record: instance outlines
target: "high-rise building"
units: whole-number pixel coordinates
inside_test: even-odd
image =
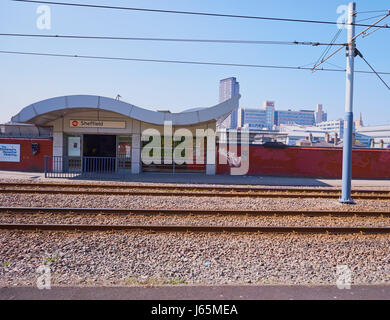
[[[245,128],[254,129],[262,129],[267,127],[267,117],[266,112],[264,109],[256,108],[246,108],[244,109],[240,109],[242,110],[241,117],[241,126]]]
[[[239,108],[238,111],[237,124],[237,128],[242,128],[244,124],[244,120],[245,110],[243,108]]]
[[[323,106],[322,104],[318,104],[316,109],[315,116],[315,122],[318,123],[324,122],[327,121],[327,112],[326,114],[323,110]]]
[[[362,117],[362,113],[360,113],[360,118],[359,120],[355,120],[354,122],[355,124],[355,128],[358,129],[361,127],[365,126],[364,125]]]
[[[271,130],[275,123],[275,102],[273,101],[265,101],[263,104],[263,109],[265,110],[266,116],[266,126]]]
[[[253,129],[271,129],[274,125],[275,103],[272,101],[265,101],[262,108],[250,108],[240,109],[242,114],[239,114],[239,119],[242,121],[238,124],[243,127]]]
[[[235,96],[239,95],[240,87],[235,77],[232,77],[220,80],[219,89],[219,101],[220,103],[230,99]],[[221,128],[236,128],[239,126],[238,121],[238,109],[232,112],[226,119],[221,121],[217,121],[217,127]]]
[[[311,110],[303,110],[295,111],[288,109],[290,110],[276,111],[275,112],[275,123],[278,127],[282,124],[293,125],[302,125],[311,126],[315,124],[315,111]]]
[[[316,112],[313,110],[283,110],[279,111],[275,110],[275,101],[265,101],[262,108],[248,108],[242,109],[240,116],[240,126],[247,128],[267,129],[270,130],[275,126],[286,125],[314,126],[316,122]],[[317,113],[321,115],[322,119],[327,119],[327,114],[322,111],[322,106],[317,108]]]

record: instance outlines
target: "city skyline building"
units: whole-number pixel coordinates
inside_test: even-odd
[[[238,114],[238,127],[253,129],[268,129],[268,130],[272,129],[274,125],[275,115],[275,101],[263,101],[263,108],[240,108]]]
[[[310,145],[321,142],[325,141],[326,131],[322,130],[322,129],[315,126],[311,126],[289,125],[281,125],[280,130],[281,133],[287,133],[287,144],[292,146],[299,145],[302,141],[310,143]]]
[[[310,126],[315,125],[315,111],[313,110],[297,110],[299,111],[289,109],[287,110],[281,110],[275,111],[275,126],[279,126],[283,124],[288,125],[303,125]]]
[[[341,140],[343,138],[344,132],[344,120],[340,119],[336,120],[325,121],[320,123],[318,123],[316,125],[317,127],[329,133],[337,133]]]
[[[290,109],[286,110],[276,110],[274,101],[265,100],[262,104],[262,108],[245,108],[239,107],[224,119],[219,119],[217,122],[217,129],[233,129],[244,128],[265,130],[272,130],[275,126],[279,127],[283,125],[314,126],[322,122],[322,126],[330,126],[330,130],[340,132],[342,125],[339,123],[324,124],[327,120],[327,114],[324,110],[322,104],[317,104],[316,109],[312,110],[303,109],[299,110],[294,110]],[[231,98],[240,94],[240,85],[236,77],[228,77],[230,78],[221,79],[219,83],[219,104]],[[339,135],[342,136],[343,132]]]
[[[219,87],[219,103],[221,103],[232,98],[234,96],[239,95],[240,91],[240,87],[239,83],[235,77],[232,77],[220,80]],[[217,127],[221,128],[231,128],[235,129],[239,126],[238,121],[238,108],[232,112],[226,119],[217,122]]]
[[[266,124],[267,128],[272,129],[272,128],[275,124],[275,102],[273,101],[265,101],[263,104],[263,109],[265,110],[266,116]]]
[[[267,124],[266,117],[266,111],[262,109],[256,108],[246,108],[244,109],[240,109],[239,116],[240,114],[239,120],[241,121],[240,123],[240,127],[244,128],[255,129],[261,129],[266,128]]]
[[[386,148],[390,147],[390,125],[379,125],[377,126],[364,126],[357,128],[356,132],[357,136],[357,139],[363,140],[364,139],[360,136],[368,137],[372,140],[375,148],[381,148],[381,142],[382,140],[383,147]]]
[[[238,113],[238,127],[257,129],[267,129],[269,130],[282,125],[289,125],[312,126],[316,125],[316,119],[327,119],[327,115],[323,110],[321,105],[317,105],[316,111],[312,110],[276,110],[274,101],[264,101],[261,108],[241,108]]]
[[[317,104],[315,115],[315,122],[318,123],[319,123],[327,121],[327,112],[326,114],[323,110],[323,105],[321,104]]]
[[[364,126],[362,115],[362,113],[360,113],[360,118],[361,119],[357,120],[354,121],[356,130],[359,129],[359,128]]]

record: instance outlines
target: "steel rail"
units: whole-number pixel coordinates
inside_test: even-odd
[[[362,211],[358,212],[338,211],[312,210],[308,211],[294,210],[224,210],[208,210],[186,209],[140,209],[108,208],[72,208],[68,207],[64,208],[36,207],[0,207],[0,214],[8,213],[17,214],[68,214],[91,215],[95,214],[118,215],[141,215],[145,216],[150,215],[175,215],[188,216],[192,215],[227,216],[294,216],[317,217],[325,216],[340,217],[390,217],[390,211]]]
[[[254,227],[220,226],[169,226],[147,225],[96,225],[74,224],[0,224],[0,230],[46,231],[133,231],[137,230],[157,232],[197,232],[230,233],[306,233],[350,234],[390,234],[390,227],[294,227],[290,226],[282,227],[270,227],[258,226]]]
[[[64,183],[46,183],[16,182],[0,182],[0,187],[46,187],[67,188],[71,188],[112,189],[164,189],[173,190],[171,189],[180,190],[193,190],[195,189],[211,191],[218,190],[227,191],[242,191],[271,190],[280,190],[276,188],[272,188],[261,186],[256,187],[256,186],[249,187],[245,186],[236,186],[236,187],[220,185],[219,186],[201,185],[166,185],[161,183],[140,185],[138,184],[128,185],[130,184],[118,184],[114,185],[102,184],[94,184],[72,183],[68,184]],[[314,188],[304,188],[300,189],[296,188],[283,188],[283,190],[318,190]],[[337,191],[336,189],[319,187],[322,191],[332,190]],[[371,190],[365,190],[368,192]],[[388,192],[390,193],[390,189]]]
[[[94,184],[72,183],[68,184],[64,183],[47,183],[17,182],[0,182],[0,188],[9,187],[45,187],[68,188],[73,188],[108,189],[156,189],[181,190],[186,189],[193,190],[195,189],[211,191],[218,190],[227,191],[244,191],[283,190],[312,190],[327,191],[329,190],[334,191],[338,191],[338,189],[326,187],[320,187],[314,188],[310,187],[304,188],[292,188],[288,186],[279,186],[271,187],[258,185],[249,187],[245,185],[229,186],[222,185],[212,186],[206,184],[202,185],[181,184],[179,185],[168,185],[161,183],[139,185],[141,184],[118,184],[114,185],[104,184]],[[375,190],[362,190],[368,192],[377,191]],[[390,192],[390,190],[383,190],[386,192]]]
[[[265,186],[250,186],[252,187],[244,186],[223,186],[195,185],[196,186],[188,185],[167,185],[159,183],[155,184],[140,185],[138,184],[133,185],[125,184],[108,185],[106,184],[80,184],[52,183],[10,182],[0,182],[0,188],[9,187],[35,187],[68,188],[73,188],[108,189],[150,189],[173,190],[181,190],[179,191],[188,190],[221,191],[249,192],[260,191],[281,191],[304,192],[320,192],[324,193],[329,192],[333,192],[337,193],[341,191],[338,189],[326,187],[316,187],[292,188],[288,186],[276,186],[272,188]],[[386,193],[390,195],[390,190],[382,190],[358,189],[353,192],[366,193]]]
[[[202,188],[192,187],[189,192],[185,186],[183,189],[176,187],[170,191],[158,191],[164,189],[164,187],[149,187],[156,191],[142,191],[148,188],[134,188],[134,190],[128,191],[124,190],[120,191],[107,188],[102,188],[102,190],[85,190],[55,189],[25,189],[14,188],[0,189],[0,193],[25,194],[29,193],[34,194],[56,194],[99,195],[111,195],[134,196],[162,196],[215,197],[239,197],[262,198],[311,198],[315,197],[326,198],[337,198],[340,194],[340,190],[333,190],[297,189],[253,189],[241,191],[240,189],[232,189],[229,191],[221,191],[217,189],[213,189],[214,192],[205,192]],[[386,191],[372,191],[365,190],[361,191],[354,191],[352,194],[355,199],[390,200],[390,192]]]

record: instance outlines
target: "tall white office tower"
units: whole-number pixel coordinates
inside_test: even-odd
[[[322,104],[318,104],[316,109],[315,116],[315,120],[316,124],[326,121],[327,121],[327,112],[326,114],[323,110],[323,106]]]
[[[220,80],[219,91],[219,101],[220,103],[230,99],[235,96],[239,95],[239,83],[234,76],[233,77]],[[238,124],[238,109],[236,109],[225,119],[221,121],[217,121],[217,125],[218,129],[222,129],[226,128],[228,129],[233,128],[237,128]]]

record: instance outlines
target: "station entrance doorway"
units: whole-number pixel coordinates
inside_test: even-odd
[[[103,135],[83,134],[83,155],[84,157],[83,170],[87,172],[114,172],[116,169],[116,135]]]
[[[83,157],[116,157],[116,135],[100,135],[84,134],[83,139]]]

